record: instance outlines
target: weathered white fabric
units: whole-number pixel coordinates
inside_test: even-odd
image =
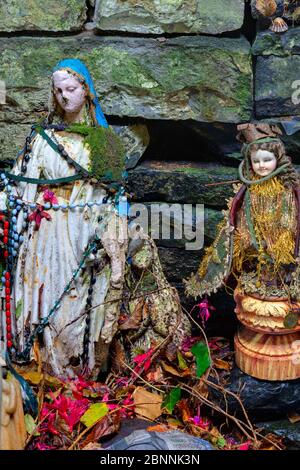
[[[16,329],[19,337],[20,349],[23,349],[28,334],[39,321],[39,319],[47,316],[50,310],[77,268],[84,252],[96,229],[101,237],[101,229],[98,218],[107,209],[107,205],[83,209],[79,208],[65,211],[49,209],[52,220],[42,219],[40,230],[34,230],[34,222],[30,222],[29,229],[24,235],[24,241],[19,252],[13,296],[13,303],[17,317]],[[73,375],[80,372],[79,368],[70,364],[70,358],[79,358],[83,351],[83,341],[86,317],[85,310],[90,278],[90,268],[89,267],[78,277],[71,291],[66,294],[60,307],[51,318],[50,325],[44,332],[44,346],[41,351],[43,361],[49,365],[53,372],[59,376]],[[25,177],[54,179],[73,175],[75,171],[60,155],[56,153],[39,134],[34,141],[31,156]],[[55,137],[58,143],[62,144],[70,156],[82,166],[88,169],[89,149],[84,146],[81,135],[47,130],[48,135]],[[100,201],[106,195],[105,191],[97,185],[83,181],[75,181],[69,200],[61,196],[57,197],[59,204],[78,204],[93,200]],[[111,266],[107,265],[97,277],[97,281],[94,287],[93,305],[103,304],[110,285]],[[94,365],[93,341],[98,339],[104,320],[105,310],[103,305],[91,311],[92,341],[90,347],[89,368],[92,369]],[[23,183],[18,185],[18,195],[27,201],[43,203],[43,191],[37,192],[37,185]],[[18,218],[18,231],[20,232],[23,220],[23,212],[21,211]],[[13,171],[18,174],[20,170],[18,163]]]

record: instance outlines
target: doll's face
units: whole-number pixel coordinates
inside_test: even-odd
[[[67,113],[79,113],[85,103],[86,99],[86,91],[82,83],[74,76],[66,71],[57,71],[53,73],[53,85],[54,95],[61,108]]]
[[[270,152],[266,150],[259,149],[258,151],[252,153],[251,156],[251,162],[252,168],[255,173],[256,174],[263,177],[268,175],[276,169],[277,165],[277,161],[275,156],[274,153]]]

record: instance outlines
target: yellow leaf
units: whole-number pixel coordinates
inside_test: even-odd
[[[140,415],[151,420],[154,420],[159,417],[162,413],[162,398],[160,395],[149,392],[142,387],[137,387],[133,393],[132,396],[135,406],[135,412]]]
[[[25,424],[26,430],[29,435],[39,436],[40,434],[37,430],[37,425],[34,420],[32,416],[28,414],[27,413],[24,417]]]
[[[38,385],[42,380],[43,378],[43,374],[33,370],[32,371],[20,372],[20,375],[27,381],[34,385]]]
[[[104,403],[93,403],[88,409],[81,418],[80,420],[86,427],[90,427],[107,414],[109,410],[107,405]]]

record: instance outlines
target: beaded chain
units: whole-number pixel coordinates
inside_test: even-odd
[[[77,269],[73,273],[71,278],[64,288],[62,293],[54,303],[47,316],[41,319],[39,323],[35,328],[30,336],[26,342],[24,349],[21,352],[17,352],[16,355],[17,360],[29,361],[30,357],[30,352],[33,345],[35,339],[39,334],[43,333],[44,329],[49,325],[49,321],[52,315],[60,308],[62,300],[66,294],[70,291],[72,284],[76,279],[82,269],[84,269],[85,262],[88,257],[98,245],[99,237],[96,235],[94,239],[89,244],[82,257]]]
[[[7,194],[8,208],[0,214],[0,221],[3,225],[3,252],[6,263],[6,269],[3,273],[1,278],[5,291],[6,338],[7,349],[10,354],[13,348],[11,321],[11,292],[13,281],[14,264],[16,263],[19,249],[24,239],[24,233],[28,228],[30,217],[29,212],[40,208],[44,210],[48,210],[52,209],[56,211],[60,210],[65,211],[70,210],[90,208],[94,206],[100,206],[107,203],[112,204],[116,202],[120,196],[124,194],[125,190],[122,186],[117,195],[113,199],[107,196],[98,201],[81,202],[77,204],[62,204],[47,202],[41,204],[24,200],[12,194],[13,190],[12,184],[13,180],[21,181],[30,180],[29,178],[21,177],[26,173],[28,164],[31,158],[32,140],[36,135],[38,131],[54,150],[72,166],[76,169],[77,175],[59,180],[47,180],[47,184],[60,184],[72,178],[77,179],[83,179],[88,176],[87,171],[74,161],[67,153],[62,145],[55,142],[45,133],[43,129],[36,126],[32,126],[30,135],[26,138],[24,147],[17,157],[22,155],[21,172],[21,176],[15,175],[11,175],[6,172],[0,173],[0,190],[4,190]],[[23,351],[15,354],[18,360],[29,360],[31,348],[36,337],[43,332],[45,328],[49,323],[49,319],[58,309],[64,296],[70,289],[72,283],[77,277],[80,271],[83,267],[86,259],[92,252],[96,253],[101,242],[97,235],[88,246],[77,269],[46,317],[42,319],[36,327],[27,341]],[[85,332],[84,337],[84,347],[83,358],[87,361],[90,330],[90,316],[87,315]],[[92,274],[91,283],[88,291],[87,306],[87,311],[91,309],[92,301],[93,287],[96,281]],[[17,229],[17,225],[18,215],[22,209],[23,215],[23,221],[20,233]],[[35,184],[45,184],[45,180],[31,180]]]

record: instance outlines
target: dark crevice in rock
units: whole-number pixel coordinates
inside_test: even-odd
[[[87,18],[85,23],[93,22],[94,20],[96,4],[95,0],[86,0],[86,6],[87,10],[86,15],[87,13]]]
[[[245,8],[244,23],[242,28],[242,32],[252,46],[254,42],[256,37],[257,29],[257,22],[252,16],[251,10],[251,6],[250,2],[245,2]],[[251,121],[256,118],[255,107],[255,81],[256,61],[256,57],[252,55],[252,62],[253,80],[254,80],[252,93],[253,99],[253,107],[252,112]]]
[[[33,31],[24,30],[9,32],[0,32],[0,38],[4,38],[27,37],[62,37],[60,38],[75,36],[79,36],[86,35],[87,33],[77,29],[76,29],[72,31],[45,31],[41,30],[39,31],[35,30]]]
[[[257,28],[256,21],[252,16],[251,12],[251,8],[250,1],[245,3],[245,9],[244,22],[242,28],[242,33],[247,39],[252,45],[254,41],[255,40]]]
[[[233,166],[238,166],[239,162],[238,158],[241,146],[235,139],[236,131],[236,124],[210,123],[204,123],[188,120],[186,121],[148,121],[146,122],[150,135],[150,144],[143,157],[143,160],[180,161],[203,162],[214,162],[218,161],[226,165]]]
[[[240,161],[241,144],[236,140],[236,124],[232,123],[221,123],[217,122],[209,123],[190,120],[179,121],[165,120],[150,120],[138,118],[120,118],[116,116],[109,116],[108,120],[110,124],[119,125],[129,125],[141,123],[146,125],[150,134],[150,144],[143,156],[142,161],[149,160],[174,161],[208,162],[218,162],[228,166],[238,167]]]
[[[98,36],[111,36],[139,38],[154,39],[164,39],[162,38],[170,39],[178,37],[198,37],[218,38],[223,39],[221,38],[238,39],[244,35],[241,30],[239,30],[217,34],[197,33],[169,33],[165,32],[161,34],[156,34],[148,33],[150,34],[143,33],[143,34],[132,32],[127,32],[116,30],[101,30],[97,28],[94,30],[94,34]]]

